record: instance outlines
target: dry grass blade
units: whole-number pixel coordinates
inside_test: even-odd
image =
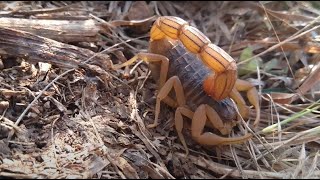
[[[108,22],[115,27],[120,26],[138,26],[143,25],[148,22],[156,20],[157,17],[155,16],[154,16],[141,20],[129,20],[131,21],[125,20],[115,20],[111,22]]]
[[[282,46],[284,44],[299,38],[300,37],[301,37],[307,34],[308,33],[309,33],[316,30],[316,29],[320,28],[320,25],[316,26],[297,35],[293,37],[292,37],[280,42],[277,44],[258,54],[252,57],[240,62],[241,63],[237,63],[238,65],[246,63],[249,61],[261,56]]]
[[[264,4],[258,3],[250,2],[246,2],[240,5],[248,7],[250,7],[254,8],[260,12],[260,13],[265,14],[265,11],[272,16],[273,16],[283,21],[305,21],[303,22],[308,21],[306,22],[314,20],[316,18],[311,17],[311,16],[296,14],[277,11],[274,11],[270,9],[266,9],[263,5]]]
[[[309,178],[313,175],[311,174],[314,174],[317,168],[317,162],[318,164],[317,160],[318,162],[319,151],[318,151],[315,156],[313,160],[312,166],[309,168],[309,172],[308,173],[305,177],[305,178]]]
[[[238,178],[243,177],[242,173],[244,174],[247,178],[283,178],[288,177],[291,175],[289,173],[285,174],[286,173],[280,173],[264,171],[263,171],[243,170],[241,174],[241,172],[238,170],[221,164],[213,162],[214,161],[207,161],[209,160],[203,158],[202,156],[199,160],[199,158],[194,156],[189,156],[190,160],[192,161],[199,166],[204,167],[202,168],[207,168],[212,171],[218,174],[230,174],[228,175],[234,178]],[[184,155],[179,153],[178,156],[182,156]]]
[[[316,104],[320,102],[320,100],[318,100],[318,101],[308,107],[299,113],[296,114],[291,117],[286,119],[286,120],[279,122],[281,123],[274,124],[263,129],[262,132],[265,133],[269,133],[275,130],[276,127],[280,125],[283,125],[296,119],[304,115],[312,112],[320,107],[320,105],[318,105]],[[313,106],[315,107],[312,107]]]

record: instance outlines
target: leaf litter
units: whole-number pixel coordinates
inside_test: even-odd
[[[64,61],[52,59],[42,62],[40,58],[32,59],[27,55],[17,56],[0,43],[0,168],[0,177],[23,178],[200,178],[320,178],[319,150],[320,94],[319,76],[320,72],[318,26],[320,12],[316,4],[308,2],[244,2],[240,3],[228,2],[134,2],[130,1],[90,2],[38,2],[0,2],[1,18],[16,18],[60,22],[66,27],[65,21],[79,21],[81,27],[90,20],[88,26],[95,27],[90,34],[96,38],[82,38],[72,37],[62,38],[51,36],[45,37],[45,27],[38,26],[40,32],[26,26],[23,30],[43,38],[37,39],[34,43],[51,38],[57,41],[48,41],[56,47],[75,47],[69,54],[75,53],[78,46],[102,55],[100,59],[72,55]],[[255,116],[254,109],[248,122],[242,122],[230,136],[233,136],[239,132],[252,132],[255,136],[246,143],[236,145],[207,147],[201,146],[192,140],[188,123],[183,130],[190,152],[187,157],[173,127],[174,109],[162,105],[159,126],[153,129],[146,128],[154,119],[155,96],[157,92],[157,85],[152,79],[146,63],[141,61],[131,66],[115,71],[110,69],[110,64],[122,63],[139,52],[147,52],[150,27],[157,16],[168,15],[181,17],[207,35],[211,40],[229,53],[238,62],[239,78],[249,81],[255,85],[261,95],[261,117],[259,125],[254,129],[250,126]],[[11,27],[0,22],[0,27]],[[20,42],[9,44],[20,47]],[[58,42],[71,45],[59,46]],[[47,56],[49,51],[44,50]]]

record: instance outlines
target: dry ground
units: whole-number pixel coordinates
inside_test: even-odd
[[[25,178],[320,178],[319,147],[320,101],[319,19],[319,3],[297,2],[131,2],[65,2],[0,2],[0,147],[0,177]],[[247,132],[253,133],[254,137],[244,144],[208,147],[201,146],[191,139],[188,124],[183,131],[191,152],[187,157],[173,125],[174,109],[162,104],[160,119],[162,124],[152,130],[145,127],[154,120],[155,95],[158,89],[145,62],[140,61],[129,67],[115,71],[110,68],[110,63],[117,64],[125,61],[137,53],[147,51],[150,27],[156,18],[165,15],[179,16],[196,27],[238,61],[238,77],[253,83],[259,92],[261,105],[261,118],[257,128],[251,128],[256,113],[253,108],[250,118],[237,126],[230,136],[238,136]]]

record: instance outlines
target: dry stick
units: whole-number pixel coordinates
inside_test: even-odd
[[[306,26],[301,29],[297,32],[295,33],[291,36],[289,37],[292,37],[298,34],[312,25],[320,20],[320,16],[319,16],[313,20]]]
[[[152,21],[156,19],[158,17],[156,16],[151,16],[151,17],[140,20],[115,20],[109,23],[112,24],[114,26],[135,26],[142,25],[147,22],[150,21]]]
[[[46,38],[29,33],[24,31],[16,30],[8,28],[4,28],[0,26],[0,54],[4,54],[21,58],[27,58],[32,62],[43,62],[50,63],[59,67],[70,68],[78,68],[81,61],[87,59],[92,56],[97,55],[96,53],[90,50],[71,45],[58,42],[51,39]],[[99,54],[95,59],[97,61],[96,64],[103,65],[108,66],[108,64],[103,64],[106,60],[110,59],[108,55],[103,55]],[[101,67],[97,67],[98,68],[101,72]],[[95,71],[95,68],[90,70]],[[87,64],[80,64],[84,66]]]
[[[9,177],[21,179],[35,179],[40,177],[36,174],[24,174],[21,172],[2,172],[4,171],[0,172],[0,176],[3,177]]]
[[[138,125],[139,128],[142,136],[141,137],[137,136],[145,143],[149,142],[147,143],[151,146],[146,145],[146,146],[149,150],[155,157],[162,166],[163,169],[166,170],[167,170],[166,174],[170,174],[167,169],[166,168],[165,164],[162,162],[160,157],[159,154],[156,154],[156,148],[150,141],[146,136],[145,133],[149,133],[146,129],[142,120],[138,113],[137,108],[137,103],[136,98],[138,87],[137,85],[137,88],[135,92],[130,91],[130,97],[132,104],[132,111],[131,118],[134,119]],[[145,141],[142,139],[141,139],[143,136],[146,141]],[[135,116],[137,120],[135,120],[134,115]],[[155,150],[150,149],[151,147]]]
[[[282,137],[282,133],[280,123],[281,122],[279,116],[279,114],[276,107],[277,104],[275,103],[274,102],[270,94],[267,94],[267,95],[269,98],[271,105],[272,105],[271,110],[274,109],[277,116],[277,123],[279,124],[278,127],[278,133],[279,131],[278,137],[281,142]],[[270,117],[272,117],[272,121],[273,120],[273,116]],[[273,121],[271,122],[273,123]]]
[[[314,160],[313,158],[313,162],[310,168],[308,174],[303,178],[310,178],[310,177],[313,171],[314,172],[317,168],[317,166],[318,162],[317,164],[318,157],[320,154],[319,155],[319,150],[318,150],[315,155]]]
[[[274,34],[275,34],[278,41],[280,44],[280,40],[274,27],[269,17],[267,12],[266,11],[265,7],[264,6],[261,2],[259,2],[263,8],[264,11],[271,26],[274,32]],[[290,72],[293,78],[294,76],[294,74],[291,67],[290,66],[289,60],[288,59],[286,55],[285,54],[284,50],[282,46],[280,46],[281,49],[287,62],[287,64],[289,68]]]
[[[174,179],[176,178],[174,177],[164,168],[155,163],[151,162],[149,163],[155,166],[162,172],[168,176],[169,178]]]
[[[143,81],[141,85],[137,90],[143,89],[142,88],[144,85],[146,81],[150,75],[151,74],[151,70],[150,72],[149,70]]]
[[[58,76],[45,87],[36,97],[27,107],[19,117],[15,123],[15,125],[18,125],[24,116],[27,112],[32,106],[41,96],[53,83],[62,77],[70,72],[75,70],[75,68],[68,70]],[[10,140],[11,140],[12,137],[14,133],[14,131],[10,131],[10,132],[7,139]]]
[[[248,149],[249,154],[250,152],[251,158],[251,159],[246,161],[240,164],[243,165],[248,164],[244,167],[245,169],[247,168],[253,163],[255,164],[257,169],[260,170],[261,168],[258,163],[257,161],[256,154],[261,154],[261,153],[256,144],[255,144],[252,140],[248,141],[249,145],[245,147],[249,148]],[[263,157],[261,161],[264,163],[265,167],[270,168],[270,166],[267,160]],[[263,139],[259,136],[259,134],[251,132],[256,136],[254,137],[260,137],[258,138],[257,138],[262,145],[264,146],[264,144],[262,142]],[[242,119],[242,121],[250,132],[252,131],[247,125],[247,123],[245,123]],[[250,161],[252,162],[249,162]]]
[[[262,143],[261,139],[261,136],[258,134],[254,132],[253,131],[244,120],[242,116],[241,117],[240,113],[236,104],[234,101],[234,100],[231,99],[233,103],[238,115],[240,115],[239,117],[241,118],[241,121],[246,128],[247,128],[249,132],[253,134],[264,147],[263,141]],[[249,159],[248,161],[250,161]]]
[[[257,157],[257,161],[258,160],[263,157],[270,153],[271,153],[278,149],[284,145],[288,144],[290,142],[303,136],[311,132],[319,129],[320,131],[320,126],[313,128],[299,133],[293,137],[281,143],[281,144],[274,148],[270,150],[267,149],[267,152]]]
[[[55,159],[55,163],[58,168],[59,168],[59,163],[58,165],[56,157],[57,155],[56,150],[55,146],[56,148],[56,145],[54,139],[54,132],[53,128],[55,124],[55,122],[60,118],[58,117],[52,122],[51,127],[51,134],[52,148],[53,154]]]
[[[23,130],[18,126],[14,124],[14,122],[9,119],[5,117],[4,118],[4,113],[2,116],[1,114],[0,120],[1,120],[5,121],[3,123],[16,131],[21,132],[23,132]]]
[[[226,174],[230,173],[230,176],[235,177],[242,177],[240,171],[229,166],[223,165],[220,164],[212,161],[209,162],[208,160],[202,157],[196,157],[192,155],[189,155],[189,158],[197,165],[210,170],[216,173],[221,174]],[[262,171],[244,170],[243,169],[243,173],[249,178],[261,178],[261,176],[264,176],[266,178],[284,178],[287,174],[282,173],[278,173]],[[181,153],[176,153],[178,156],[183,157],[185,156]]]
[[[243,175],[243,169],[239,161],[239,159],[237,155],[236,156],[235,148],[233,146],[229,145],[231,152],[232,155],[235,163],[239,171],[243,178],[244,173]],[[247,178],[246,176],[245,178]]]
[[[311,29],[307,30],[300,34],[294,37],[289,38],[275,45],[260,53],[252,57],[238,63],[236,64],[238,65],[243,64],[249,61],[265,54],[283,45],[284,44],[296,39],[310,32],[315,30],[320,27],[320,25],[319,25],[317,26],[316,26]]]
[[[272,132],[275,128],[275,127],[279,127],[279,125],[285,124],[295,120],[296,119],[300,117],[305,115],[306,114],[310,113],[314,110],[315,110],[320,107],[320,105],[316,105],[313,107],[312,108],[313,104],[312,104],[306,108],[298,113],[296,114],[294,114],[288,118],[282,121],[267,127],[262,130],[263,133],[268,133]],[[315,104],[319,103],[320,101],[320,99],[314,103]]]
[[[146,145],[146,147],[157,160],[163,167],[165,167],[164,163],[161,160],[161,158],[157,152],[156,154],[156,151],[151,147],[151,143],[148,142],[148,139],[143,136],[137,129],[136,131],[136,126],[134,125],[135,126],[130,126],[131,131]]]
[[[144,123],[143,122],[142,118],[139,116],[137,106],[137,102],[136,98],[138,86],[134,92],[132,91],[134,90],[130,91],[129,102],[131,103],[131,107],[132,111],[131,116],[130,118],[134,120],[137,123],[140,130],[143,136],[146,137],[145,133],[146,135],[147,133],[149,137],[150,135],[150,134],[147,130]],[[157,150],[155,146],[147,139],[151,146],[156,150]]]
[[[262,169],[258,163],[256,154],[254,153],[256,150],[257,154],[261,154],[261,152],[259,148],[258,148],[256,144],[255,145],[252,141],[250,142],[251,146],[249,147],[252,147],[251,151],[253,154],[254,158],[253,160],[256,165],[257,169],[260,170]],[[262,156],[262,160],[261,160],[264,164],[266,168],[272,169],[272,168],[267,160],[263,157]],[[248,163],[247,166],[244,167],[247,168],[249,167],[251,163]],[[271,157],[275,158],[274,156]],[[244,162],[243,164],[245,164]]]
[[[143,141],[143,142],[148,150],[150,151],[161,165],[162,169],[167,175],[170,174],[169,177],[173,177],[172,176],[168,170],[166,168],[165,164],[161,161],[161,157],[157,154],[155,150],[152,149],[151,145],[153,146],[148,140],[145,136],[145,135],[136,130],[137,129],[135,123],[133,126],[129,126],[132,132],[137,136],[138,136],[141,141]],[[164,171],[167,170],[167,172]]]
[[[105,31],[101,26],[91,19],[87,20],[71,20],[73,21],[65,20],[57,20],[35,19],[11,18],[5,18],[1,17],[0,20],[0,27],[9,28],[29,32],[33,34],[37,34],[39,36],[45,37],[61,42],[96,42],[100,40],[98,35],[100,31]]]
[[[152,20],[155,20],[156,16],[154,16],[141,20],[130,20],[132,21],[117,20],[109,22],[106,21],[102,19],[91,14],[90,15],[90,16],[97,20],[99,22],[100,22],[102,26],[105,26],[111,30],[119,26],[135,26],[140,25]],[[138,37],[140,38],[132,38],[127,36],[120,30],[116,33],[113,34],[115,34],[115,38],[119,38],[123,43],[123,40],[116,34],[118,33],[125,38],[140,44],[143,45],[145,45],[145,41],[141,41],[138,39],[146,37],[149,37],[149,35]],[[138,51],[137,49],[130,45],[125,42],[126,45],[131,48],[137,51]]]
[[[271,153],[265,146],[258,135],[251,130],[249,126],[245,123],[244,119],[240,116],[241,118],[241,120],[245,126],[249,131],[250,132],[257,138],[260,143],[261,144],[265,147],[267,152],[264,154],[259,156],[255,159],[254,160],[257,161],[261,158],[262,158],[266,155],[270,153]],[[245,167],[247,167],[253,163],[253,161],[252,159],[249,159],[242,163],[243,164],[247,164],[247,166]],[[275,159],[276,159],[273,155],[272,153],[271,156]],[[239,112],[237,108],[236,108],[238,115],[239,113]],[[237,107],[236,105],[235,107]]]
[[[152,2],[154,5],[155,11],[157,15],[158,16],[162,16],[159,11],[158,4],[157,6],[157,1],[152,1]]]
[[[42,14],[46,13],[46,14],[50,13],[54,13],[66,11],[76,6],[78,4],[70,4],[72,5],[63,6],[65,7],[49,8],[40,9],[28,10],[24,11],[22,10],[16,11],[12,11],[7,14],[14,15],[31,15]]]
[[[306,156],[305,143],[303,142],[300,152],[300,154],[298,160],[299,160],[297,165],[293,173],[292,175],[291,173],[291,178],[293,179],[297,179],[298,177],[299,172],[303,173],[302,167],[305,166],[306,160]]]
[[[116,27],[112,24],[94,15],[90,13],[89,16],[90,16],[99,22],[103,23],[102,24],[102,25],[106,25],[106,27],[110,28],[114,28]]]

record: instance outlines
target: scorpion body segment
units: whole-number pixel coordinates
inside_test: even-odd
[[[212,72],[208,67],[198,60],[198,57],[191,53],[186,50],[181,43],[177,43],[175,46],[168,51],[162,52],[162,55],[166,56],[170,60],[168,72],[168,77],[177,76],[180,80],[183,87],[186,99],[188,99],[187,104],[189,108],[193,111],[202,104],[207,104],[215,109],[219,112],[222,119],[226,121],[230,121],[236,118],[237,114],[233,103],[230,98],[226,98],[219,101],[213,99],[204,91],[203,86],[203,82]],[[158,46],[158,44],[165,44],[160,40],[154,42],[153,46]],[[153,64],[149,64],[150,69],[158,74],[158,72],[153,69],[160,66],[152,67]]]
[[[196,54],[200,56],[200,58],[207,67],[213,70],[213,73],[204,80],[203,86],[206,93],[211,96],[216,100],[220,100],[225,98],[229,95],[235,84],[237,78],[237,74],[236,63],[234,59],[223,50],[217,46],[211,43],[211,41],[201,32],[197,29],[191,26],[185,21],[177,17],[165,16],[163,17],[159,17],[154,24],[151,31],[150,41],[160,40],[168,37],[174,40],[180,40],[185,47],[191,52]]]

